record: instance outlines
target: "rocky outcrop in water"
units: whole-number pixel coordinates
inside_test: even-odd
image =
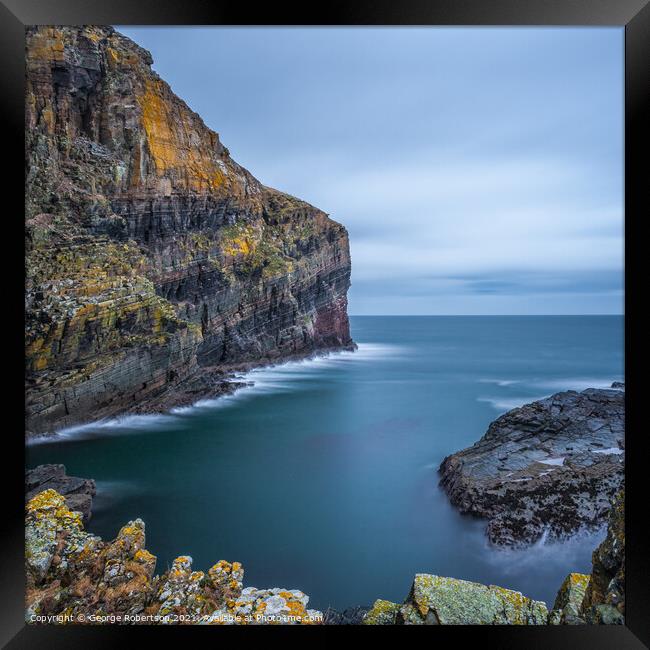
[[[47,432],[66,425],[137,409],[166,407],[223,391],[230,369],[352,345],[347,314],[347,292],[350,282],[349,244],[346,229],[306,202],[264,186],[233,160],[217,135],[151,70],[152,55],[108,26],[28,27],[26,29],[26,302],[27,430],[31,433]]]
[[[618,388],[563,392],[510,411],[493,422],[484,436],[473,446],[445,458],[440,466],[441,484],[453,504],[463,512],[488,519],[487,536],[493,544],[510,546],[530,544],[547,535],[550,539],[566,537],[582,528],[593,528],[605,523],[613,496],[621,489],[624,479],[624,430],[625,392],[622,383]]]
[[[84,520],[89,520],[91,516],[92,500],[96,493],[95,480],[67,476],[65,466],[61,464],[44,464],[30,470],[26,470],[25,477],[25,498],[27,502],[39,493],[47,489],[53,489],[64,497],[66,505],[70,510],[81,512]]]
[[[219,561],[207,572],[191,570],[192,560],[188,555],[176,558],[169,570],[160,575],[154,575],[156,559],[145,547],[145,523],[139,519],[129,522],[112,542],[106,542],[84,530],[81,513],[69,510],[63,496],[51,489],[36,494],[27,504],[25,525],[26,541],[26,622],[31,623],[126,624],[321,624],[323,619],[322,613],[307,608],[309,597],[297,589],[259,589],[242,586],[244,571],[240,563]]]

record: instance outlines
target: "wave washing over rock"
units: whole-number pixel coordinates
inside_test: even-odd
[[[26,300],[27,430],[31,435],[126,412],[163,410],[236,389],[228,380],[232,370],[323,350],[351,347],[346,294],[350,284],[349,242],[345,228],[308,203],[265,186],[232,159],[218,137],[151,69],[152,55],[108,26],[28,27],[26,34]]]
[[[620,492],[614,499],[609,513],[607,536],[592,555],[593,567],[591,575],[570,573],[560,587],[550,613],[545,602],[532,600],[515,591],[496,586],[425,574],[416,575],[410,592],[403,604],[378,599],[366,614],[363,623],[367,625],[461,625],[466,624],[551,625],[624,624],[625,608],[625,569],[624,493]]]
[[[493,422],[483,437],[471,447],[446,457],[440,467],[441,485],[459,511],[488,519],[487,536],[492,543],[505,546],[527,545],[543,539],[563,539],[581,529],[595,528],[605,523],[613,496],[622,488],[624,481],[624,429],[625,397],[624,384],[617,382],[609,389],[588,389],[581,392],[565,391],[510,411]]]

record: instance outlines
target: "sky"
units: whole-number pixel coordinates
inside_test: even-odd
[[[353,276],[349,299],[349,314],[623,314],[623,139],[624,131],[623,28],[303,28],[117,27],[153,54],[153,68],[221,138],[233,157],[265,184],[306,200],[348,227]]]

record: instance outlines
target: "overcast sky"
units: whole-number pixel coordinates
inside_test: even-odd
[[[623,313],[623,28],[535,29],[507,28],[229,28],[117,27],[153,54],[154,68],[221,138],[233,157],[265,184],[299,197],[319,207],[349,228],[352,256],[351,314],[582,314]]]

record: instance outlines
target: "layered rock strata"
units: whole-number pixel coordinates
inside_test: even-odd
[[[151,401],[158,407],[186,401],[197,395],[222,393],[231,369],[351,345],[346,296],[350,281],[349,241],[344,227],[310,204],[265,186],[233,160],[218,136],[151,70],[152,55],[110,27],[78,26],[74,27],[28,27],[26,35],[26,321],[27,427],[29,433],[47,432],[63,426],[139,408]]]
[[[92,500],[96,493],[95,480],[67,476],[65,466],[61,464],[44,464],[30,470],[26,470],[25,477],[25,495],[26,503],[39,493],[47,489],[53,489],[64,497],[66,505],[70,510],[81,512],[84,520],[89,520],[91,516]]]
[[[440,467],[441,485],[459,511],[488,519],[487,536],[496,545],[515,546],[533,543],[546,535],[549,539],[566,537],[580,529],[598,527],[606,522],[611,500],[624,484],[624,429],[625,393],[623,384],[615,389],[588,389],[581,392],[569,391],[511,410],[492,423],[483,437],[471,447],[446,457]]]
[[[69,510],[62,495],[49,488],[28,501],[26,512],[26,619],[27,623],[133,624],[321,624],[323,619],[321,612],[307,608],[309,597],[297,589],[259,589],[242,586],[244,571],[240,563],[219,561],[207,572],[192,570],[192,557],[182,555],[174,560],[170,569],[162,574],[154,576],[156,559],[145,547],[145,523],[139,519],[129,522],[119,532],[115,540],[106,542],[84,530],[81,513]]]

